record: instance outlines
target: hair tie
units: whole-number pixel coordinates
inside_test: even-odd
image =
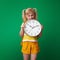
[[[37,12],[37,9],[35,8],[32,9],[36,12]]]

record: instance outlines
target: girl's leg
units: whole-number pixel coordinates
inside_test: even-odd
[[[31,54],[31,60],[36,60],[37,56],[37,54]]]
[[[24,60],[29,60],[29,54],[23,54],[23,56]]]

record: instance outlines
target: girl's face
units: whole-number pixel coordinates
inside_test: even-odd
[[[34,19],[34,14],[32,13],[28,13],[27,12],[26,17],[28,20]]]

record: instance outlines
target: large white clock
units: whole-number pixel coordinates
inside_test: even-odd
[[[32,19],[34,20],[28,20],[25,25],[24,30],[24,32],[30,36],[36,36],[40,34],[41,30],[41,25],[39,21]]]

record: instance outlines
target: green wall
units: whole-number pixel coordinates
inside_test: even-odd
[[[29,7],[36,8],[37,8],[38,15],[38,19],[40,22],[44,27],[42,35],[41,39],[40,37],[38,41],[41,49],[41,51],[38,55],[38,56],[37,60],[60,60],[60,51],[59,53],[60,49],[60,42],[59,44],[60,40],[60,26],[59,28],[60,22],[60,16],[59,18],[60,14],[59,15],[60,11],[60,7],[59,9],[60,5],[60,1],[58,0],[0,0],[0,60],[22,60],[23,58],[22,56],[20,43],[22,39],[19,35],[20,26],[22,22],[22,18],[21,13],[22,15],[22,10]]]

